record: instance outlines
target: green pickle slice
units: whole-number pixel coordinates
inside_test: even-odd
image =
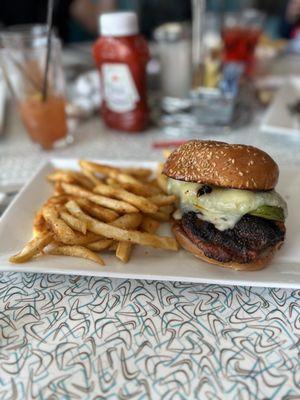
[[[284,222],[285,218],[284,217],[284,213],[282,208],[273,206],[264,205],[249,213],[251,215],[263,218],[270,220],[281,221],[279,222]]]

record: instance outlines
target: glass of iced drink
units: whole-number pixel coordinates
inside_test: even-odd
[[[47,54],[47,28],[43,26],[28,26],[0,33],[1,48],[1,67],[25,128],[30,138],[42,148],[48,150],[62,146],[72,141],[68,128],[66,110],[65,83],[61,60],[61,42],[53,33],[51,37],[51,50],[49,56],[47,79],[45,81],[45,74]]]

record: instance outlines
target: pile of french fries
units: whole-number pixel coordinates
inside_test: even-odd
[[[35,257],[41,256],[45,254],[79,257],[93,261],[104,266],[104,261],[100,253],[113,251],[118,259],[125,263],[129,261],[134,246],[139,245],[176,251],[178,247],[176,240],[172,237],[159,236],[155,234],[161,223],[169,221],[175,208],[176,196],[167,194],[166,177],[161,175],[161,165],[153,179],[151,170],[139,168],[117,168],[88,161],[79,161],[80,171],[64,170],[56,170],[46,177],[53,185],[53,194],[36,214],[33,226],[33,239],[19,252],[10,258],[11,263],[24,263]]]

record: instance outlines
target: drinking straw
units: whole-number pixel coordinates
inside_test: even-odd
[[[45,102],[47,98],[48,80],[48,75],[49,67],[51,52],[51,43],[52,43],[51,39],[53,20],[53,16],[54,0],[48,0],[47,15],[47,40],[46,59],[44,76],[42,92],[42,96],[43,102]]]
[[[192,0],[192,50],[193,72],[193,87],[196,88],[201,86],[203,78],[203,35],[205,14],[206,4],[206,0]]]

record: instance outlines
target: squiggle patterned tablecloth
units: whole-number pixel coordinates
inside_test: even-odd
[[[35,274],[1,273],[0,278],[0,396],[1,400],[22,399],[167,399],[280,399],[291,400],[300,398],[300,290],[288,290],[257,288],[227,287],[212,285],[93,278]]]

